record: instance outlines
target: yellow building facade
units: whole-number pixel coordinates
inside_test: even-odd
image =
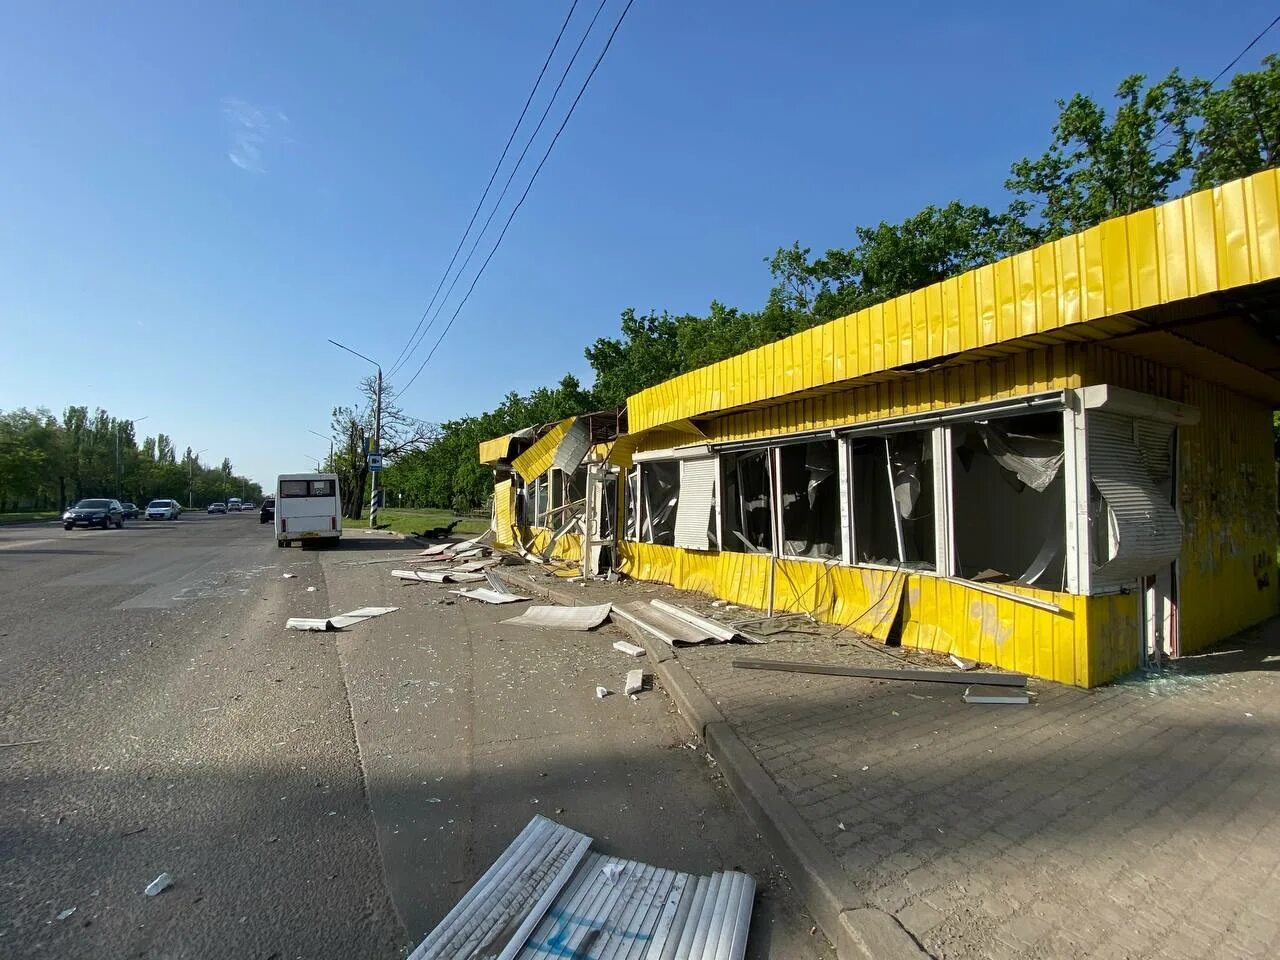
[[[1095,687],[1152,660],[1191,653],[1276,613],[1276,479],[1271,417],[1280,400],[1280,179],[1266,172],[1107,223],[673,379],[628,398],[625,428],[605,435],[575,419],[481,445],[480,459],[495,466],[495,537],[579,562],[585,549],[590,573],[605,564],[638,579],[658,581],[761,609],[801,612],[903,645],[956,654],[1063,683]]]

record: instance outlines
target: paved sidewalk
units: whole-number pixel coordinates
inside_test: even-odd
[[[970,706],[960,702],[961,687],[733,669],[732,659],[750,657],[888,665],[903,652],[872,648],[845,634],[833,639],[791,635],[765,647],[723,646],[680,649],[677,676],[691,678],[752,756],[867,904],[891,915],[936,958],[1258,958],[1280,956],[1280,675],[1280,629],[1273,623],[1214,653],[1182,662],[1177,674],[1089,691],[1031,681],[1032,706]],[[590,584],[566,589],[586,600],[674,594],[662,586]],[[683,601],[704,613],[724,614],[687,594]],[[928,654],[911,654],[912,663],[939,663]]]
[[[635,701],[621,694],[624,673],[640,664],[610,648],[618,636],[501,624],[528,605],[493,606],[455,596],[454,585],[404,582],[390,576],[397,563],[373,562],[409,554],[414,544],[354,531],[344,535],[341,549],[323,552],[324,600],[331,613],[371,605],[397,606],[398,611],[333,634],[295,634],[298,646],[337,646],[390,896],[414,945],[437,924],[534,814],[546,815],[591,835],[595,850],[688,871],[742,869],[756,878],[758,891],[747,955],[750,960],[827,960],[833,952],[813,922],[706,755],[689,736],[662,688],[647,689]],[[595,695],[597,683],[618,691],[602,700]]]

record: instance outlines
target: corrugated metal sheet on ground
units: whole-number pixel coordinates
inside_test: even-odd
[[[539,960],[548,956],[614,960],[619,957],[640,960],[740,960],[745,951],[755,890],[753,878],[737,872],[716,873],[709,877],[699,877],[628,860],[589,853],[518,955],[521,960]]]
[[[501,621],[506,624],[514,624],[586,631],[599,626],[609,617],[612,607],[609,603],[597,605],[566,607],[558,606],[536,606],[527,608],[521,616]]]
[[[693,645],[720,641],[711,632],[696,624],[653,606],[650,602],[641,600],[615,607],[615,613],[671,646],[682,645]]]
[[[592,843],[588,836],[537,815],[410,956],[408,960],[460,960],[464,958],[494,958],[508,960],[514,957],[570,878]]]

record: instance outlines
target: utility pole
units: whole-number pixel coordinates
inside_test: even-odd
[[[123,423],[135,424],[148,418],[146,416],[132,420],[123,421],[117,420],[116,425],[115,435],[116,483],[117,499],[123,500],[121,488],[121,466],[120,443],[120,428]]]
[[[377,371],[375,402],[375,418],[372,451],[366,451],[366,455],[380,455],[380,433],[382,410],[382,400],[383,378],[380,363],[330,338],[329,343],[374,365]],[[375,529],[377,524],[377,513],[381,503],[380,463],[378,470],[369,470],[373,475],[372,492],[370,502],[369,529]]]
[[[194,467],[198,460],[199,454],[207,451],[207,447],[194,453],[189,462],[189,486],[188,509],[194,509],[193,493],[194,477]]]

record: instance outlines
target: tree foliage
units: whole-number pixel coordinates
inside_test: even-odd
[[[188,449],[182,464],[177,463],[172,439],[161,434],[138,443],[132,421],[113,419],[106,410],[71,405],[58,418],[46,409],[19,409],[0,412],[0,511],[54,509],[88,496],[116,497],[142,504],[157,497],[187,500],[191,495],[198,506],[233,495],[261,498],[260,485],[231,473],[229,460],[224,460],[222,468],[203,467]]]
[[[1203,189],[1274,167],[1280,159],[1280,58],[1271,53],[1262,60],[1263,69],[1256,72],[1237,74],[1225,89],[1206,93],[1203,105],[1203,125],[1198,134],[1196,164],[1192,181],[1195,189]]]

